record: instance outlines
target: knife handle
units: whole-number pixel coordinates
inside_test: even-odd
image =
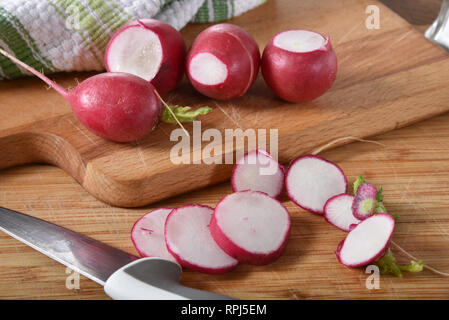
[[[152,258],[143,258],[130,263],[114,272],[108,279],[105,284],[104,290],[110,297],[116,300],[229,300],[233,298],[212,293],[183,286],[179,282],[182,271],[181,266],[175,262],[167,259],[150,257]]]

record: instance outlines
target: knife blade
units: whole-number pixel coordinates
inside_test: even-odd
[[[23,213],[0,207],[0,230],[42,253],[103,286],[107,294],[114,299],[131,299],[135,300],[162,299],[178,300],[182,299],[223,300],[233,300],[233,298],[184,286],[179,283],[182,270],[179,264],[170,260],[156,257],[148,258],[140,258],[96,240],[65,228]]]
[[[104,286],[106,281],[115,271],[128,264],[139,258],[130,254],[101,242],[73,231],[51,223],[25,214],[1,207],[0,208],[0,230],[75,271]]]

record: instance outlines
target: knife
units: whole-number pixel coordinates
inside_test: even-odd
[[[184,286],[179,283],[182,271],[181,265],[168,259],[158,258],[139,258],[111,246],[65,228],[31,216],[5,208],[0,207],[0,230],[40,252],[103,286],[107,295],[114,299],[124,300],[227,300],[232,298]]]

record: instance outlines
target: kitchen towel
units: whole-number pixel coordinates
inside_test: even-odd
[[[123,25],[130,21],[142,18],[154,18],[168,23],[179,30],[189,22],[201,23],[222,21],[241,14],[265,2],[267,0],[0,0],[0,47],[11,53],[29,65],[47,74],[65,71],[88,71],[95,70],[99,71],[104,69],[103,57],[105,49],[112,35]],[[0,79],[9,79],[16,78],[29,74],[4,57],[0,55]]]

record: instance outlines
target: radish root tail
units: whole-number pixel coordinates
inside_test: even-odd
[[[333,140],[311,152],[312,155],[316,155],[336,145],[346,141],[354,141],[370,143],[376,144],[381,146],[386,147],[386,145],[377,141],[369,140],[367,140],[360,138],[352,136],[346,136],[348,137],[343,137]]]
[[[419,260],[396,243],[393,241],[391,241],[391,244],[403,254],[409,258],[413,260],[418,261]],[[449,277],[449,273],[446,273],[438,270],[426,264],[424,264],[424,268],[434,273],[445,277]]]
[[[44,74],[40,72],[28,65],[18,59],[4,50],[0,48],[0,53],[11,60],[15,63],[33,74],[38,77],[63,96],[67,98],[68,92],[65,88],[64,88],[44,75]]]

